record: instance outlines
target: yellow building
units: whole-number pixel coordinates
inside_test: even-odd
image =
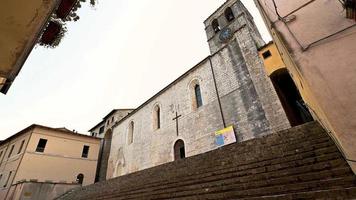
[[[94,183],[98,157],[100,144],[100,139],[70,131],[64,128],[53,128],[37,125],[31,125],[25,129],[6,139],[0,143],[0,199],[21,199],[25,197],[28,199],[50,199],[72,188],[82,185],[86,185]]]
[[[309,111],[305,104],[301,94],[294,82],[292,78],[293,74],[289,72],[285,65],[281,56],[276,46],[273,42],[269,42],[269,43],[259,49],[259,57],[263,60],[265,68],[266,73],[270,78],[281,102],[290,123],[292,127],[293,126],[299,125],[313,120],[312,116]]]

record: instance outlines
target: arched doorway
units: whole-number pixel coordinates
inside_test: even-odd
[[[84,177],[85,176],[81,173],[77,175],[77,177],[76,181],[80,184],[82,185],[83,183]]]
[[[176,141],[174,145],[174,160],[177,160],[185,158],[185,148],[184,141],[180,139]]]
[[[304,102],[297,88],[288,72],[286,68],[281,69],[277,70],[271,74],[270,78],[281,102],[289,121],[292,126],[296,126],[313,120],[312,116],[306,107],[305,108]]]

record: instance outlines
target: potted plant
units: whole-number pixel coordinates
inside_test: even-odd
[[[64,35],[67,30],[65,26],[64,27],[64,23],[59,20],[51,19],[42,34],[40,38],[39,44],[46,47],[53,47],[51,48],[57,47]]]
[[[38,42],[41,46],[53,48],[57,47],[61,41],[67,31],[66,24],[67,21],[75,21],[79,20],[79,16],[76,13],[79,8],[81,8],[81,3],[85,2],[90,1],[91,6],[95,6],[96,2],[96,0],[62,0],[58,8],[52,16],[47,25],[45,29],[42,33]]]
[[[78,0],[62,0],[57,9],[56,12],[57,17],[63,20],[66,19],[66,18],[72,10],[75,5],[76,5]]]

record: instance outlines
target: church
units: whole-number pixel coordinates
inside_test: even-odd
[[[216,149],[225,144],[226,136],[219,139],[218,134],[228,132],[229,142],[240,142],[263,136],[278,131],[290,128],[290,123],[271,81],[267,75],[262,61],[257,50],[265,45],[259,33],[251,15],[240,1],[228,0],[210,16],[204,21],[207,39],[211,54],[175,80],[137,108],[116,119],[113,124],[113,118],[106,117],[112,125],[105,129],[105,141],[102,145],[100,175],[102,180],[124,175]]]

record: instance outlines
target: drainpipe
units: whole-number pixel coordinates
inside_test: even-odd
[[[222,108],[220,96],[218,90],[216,81],[215,74],[212,63],[211,58],[211,56],[208,57],[210,65],[210,66],[212,73],[212,75],[213,79],[216,92],[219,108],[222,120],[223,126],[225,128],[226,128],[226,124]]]

